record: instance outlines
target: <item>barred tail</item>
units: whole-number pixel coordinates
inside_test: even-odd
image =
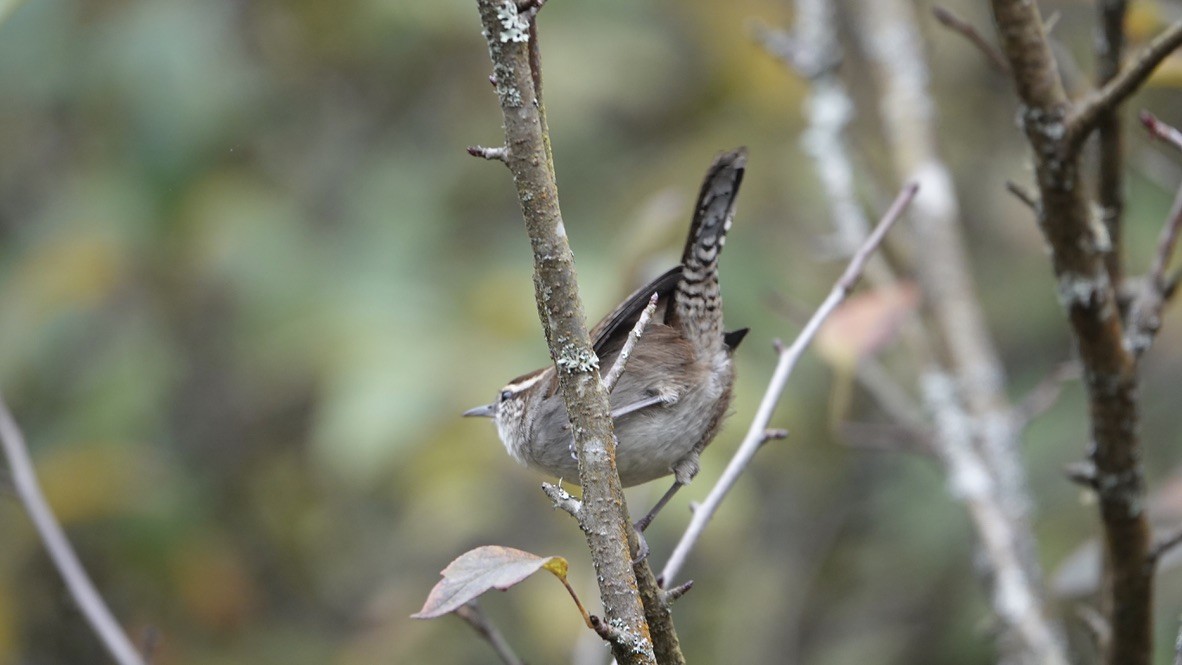
[[[737,194],[744,174],[747,155],[746,149],[741,147],[717,157],[707,172],[701,188],[682,259],[682,277],[675,289],[674,304],[667,317],[667,324],[680,326],[688,338],[703,351],[718,351],[724,347],[721,297],[717,269],[718,258],[732,222]]]

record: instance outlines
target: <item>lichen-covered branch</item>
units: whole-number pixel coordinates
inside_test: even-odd
[[[1110,665],[1144,665],[1150,662],[1152,643],[1152,575],[1145,563],[1149,551],[1150,533],[1144,509],[1145,493],[1140,455],[1136,359],[1124,342],[1124,329],[1116,294],[1105,260],[1110,245],[1105,226],[1092,218],[1079,169],[1078,145],[1102,110],[1114,108],[1143,81],[1174,40],[1182,38],[1173,27],[1153,42],[1135,64],[1117,76],[1078,109],[1072,108],[1062,87],[1036,4],[1022,0],[991,0],[994,17],[1022,107],[1021,117],[1032,152],[1041,202],[1039,224],[1050,246],[1059,295],[1075,336],[1088,397],[1094,467],[1107,556],[1111,572],[1106,607],[1113,637],[1105,660]]]
[[[552,358],[558,367],[559,387],[570,417],[579,463],[580,483],[584,491],[579,518],[593,557],[605,614],[603,635],[608,635],[618,663],[657,663],[631,563],[629,539],[634,538],[615,465],[614,437],[607,399],[587,330],[571,252],[563,226],[541,104],[537,96],[530,44],[533,28],[529,17],[520,15],[514,0],[477,0],[477,4],[493,64],[493,76],[504,120],[506,163],[513,176],[534,255],[536,300]]]
[[[921,49],[914,6],[898,0],[864,0],[857,5],[855,31],[875,69],[880,86],[881,114],[899,178],[918,178],[926,192],[918,198],[911,218],[925,249],[916,269],[930,314],[930,337],[940,348],[924,373],[922,395],[936,426],[932,446],[944,466],[953,496],[965,504],[980,545],[992,591],[992,608],[1003,626],[1001,640],[1009,658],[1017,662],[1066,663],[1059,627],[1049,618],[1042,592],[1035,540],[1028,518],[1029,493],[1019,451],[1020,424],[1004,390],[1004,369],[989,333],[969,269],[968,251],[960,229],[960,212],[951,174],[936,148],[935,108],[927,88],[928,72]]]

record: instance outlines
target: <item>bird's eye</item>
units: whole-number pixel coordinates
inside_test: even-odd
[[[503,390],[500,394],[499,398],[502,402],[510,399],[512,395],[511,391],[507,390]]]

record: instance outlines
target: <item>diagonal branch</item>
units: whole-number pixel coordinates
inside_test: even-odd
[[[143,665],[144,661],[114,617],[82,566],[69,541],[53,513],[41,490],[22,434],[4,402],[0,398],[0,440],[11,471],[16,492],[29,515],[64,582],[81,611],[113,660],[121,665]]]
[[[1182,131],[1168,124],[1163,122],[1151,113],[1147,111],[1142,111],[1140,115],[1141,121],[1153,137],[1169,144],[1177,149],[1182,150]]]
[[[1115,76],[1102,88],[1079,104],[1067,120],[1067,134],[1069,143],[1077,147],[1095,127],[1097,120],[1102,113],[1115,108],[1140,88],[1163,60],[1182,44],[1182,20],[1172,24],[1149,43],[1135,58],[1132,64]]]
[[[1004,58],[996,46],[987,40],[972,24],[944,6],[937,5],[932,7],[932,12],[936,19],[944,26],[961,35],[973,44],[986,58],[996,71],[1005,74],[1009,73],[1009,67]]]
[[[611,369],[603,376],[603,385],[606,392],[610,393],[624,371],[629,358],[655,311],[658,299],[658,294],[653,292],[648,304],[642,312],[637,322],[629,334]]]
[[[474,600],[457,609],[453,613],[464,621],[486,641],[505,665],[524,665],[524,661],[519,658],[498,628],[483,612]]]
[[[1167,219],[1160,233],[1153,261],[1144,281],[1141,292],[1130,309],[1126,336],[1130,347],[1136,355],[1140,355],[1150,347],[1161,325],[1161,315],[1171,289],[1166,272],[1182,228],[1182,187],[1176,194]]]
[[[856,253],[840,279],[790,347],[779,351],[779,359],[771,380],[745,437],[721,476],[702,503],[696,508],[685,532],[672,553],[660,576],[663,586],[670,587],[683,567],[689,555],[722,502],[769,436],[768,426],[791,372],[824,321],[846,297],[856,284],[867,261],[890,229],[913,199],[919,187],[913,183],[904,188],[882,220]]]

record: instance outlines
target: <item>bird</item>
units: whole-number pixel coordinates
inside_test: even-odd
[[[735,374],[732,356],[749,329],[724,332],[718,261],[734,216],[736,200],[746,168],[747,150],[742,147],[717,155],[703,179],[680,263],[630,295],[589,332],[601,368],[611,368],[654,293],[657,305],[650,323],[644,329],[608,398],[616,437],[616,465],[622,486],[631,487],[673,474],[673,485],[647,515],[633,525],[642,533],[678,490],[697,476],[701,452],[716,436],[731,404]],[[579,479],[568,413],[558,389],[557,369],[552,364],[514,378],[501,389],[492,403],[467,410],[463,416],[493,418],[499,436],[510,455],[522,464],[561,479]]]

